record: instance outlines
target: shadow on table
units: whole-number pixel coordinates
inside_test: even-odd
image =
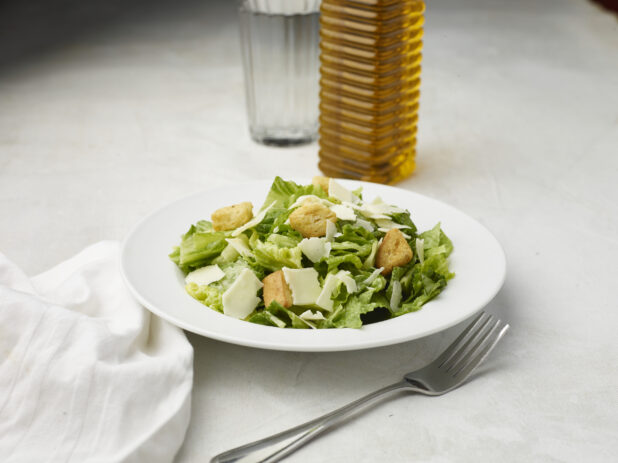
[[[219,27],[233,24],[234,13],[236,6],[235,1],[219,0],[93,0],[85,2],[78,0],[36,0],[30,1],[8,0],[0,3],[0,73],[39,59],[58,49],[90,39],[94,36],[114,33],[114,27],[126,25],[139,25],[154,22],[172,22],[179,18],[203,18],[205,27]]]
[[[618,0],[592,0],[592,2],[597,4],[601,6],[607,10],[612,12],[616,14],[618,14]]]

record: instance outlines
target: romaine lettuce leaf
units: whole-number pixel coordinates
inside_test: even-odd
[[[327,273],[331,273],[337,270],[358,270],[363,268],[364,264],[377,249],[377,237],[364,228],[350,224],[346,224],[340,229],[341,236],[338,236],[332,244],[332,248],[330,256],[314,267],[324,276]],[[358,273],[353,271],[354,274]]]
[[[336,241],[332,243],[331,252],[334,255],[344,255],[348,254],[352,252],[360,258],[366,258],[371,253],[372,249],[372,243],[370,242],[361,245],[350,241]]]
[[[302,268],[302,250],[297,246],[292,248],[288,247],[281,247],[271,242],[263,242],[259,239],[250,241],[251,248],[255,257],[256,263],[268,270],[273,271],[277,271],[284,267],[295,268]]]
[[[263,310],[274,315],[278,318],[286,323],[286,327],[290,327],[300,329],[306,329],[311,327],[304,321],[295,313],[291,310],[285,308],[275,301]]]
[[[247,317],[246,321],[253,323],[268,326],[278,327],[277,326],[270,313],[263,311],[255,311]]]
[[[277,176],[274,181],[261,209],[263,209],[274,203],[274,208],[284,208],[286,209],[294,203],[298,197],[305,195],[314,195],[326,199],[327,197],[325,193],[322,189],[311,184],[302,186],[295,183],[295,182],[283,180],[282,178]]]
[[[361,315],[368,313],[379,307],[387,307],[388,303],[385,297],[372,288],[369,288],[362,292],[351,295],[347,298],[346,302],[336,304],[335,309],[326,319],[324,325],[337,328],[361,328],[362,324]],[[345,291],[345,285],[341,285],[343,286],[342,292]],[[339,295],[334,298],[342,297]]]
[[[372,243],[372,246],[371,251],[363,263],[363,267],[366,269],[370,269],[374,267],[375,265],[375,259],[379,245],[379,243],[377,240]]]
[[[190,283],[186,285],[186,291],[193,297],[207,306],[219,312],[223,313],[222,293],[221,289],[216,288],[212,285],[198,285],[195,283]]]
[[[424,304],[438,295],[447,284],[448,280],[455,276],[450,272],[447,259],[453,249],[451,241],[442,231],[438,223],[434,228],[425,232],[420,235],[424,242],[423,248],[425,257],[423,263],[417,262],[404,267],[395,268],[391,277],[391,281],[387,290],[387,297],[394,281],[400,281],[403,295],[401,306],[392,314],[396,316],[419,310]]]
[[[445,252],[447,257],[453,250],[453,246],[451,241],[444,233],[441,229],[441,224],[437,223],[431,230],[428,230],[420,234],[419,237],[424,240],[424,250],[426,256],[440,252]],[[444,248],[440,248],[440,246],[444,246]]]
[[[258,311],[254,311],[246,320],[250,322],[279,328],[283,328],[287,327],[291,325],[289,321],[283,320],[273,313],[269,311],[265,310],[260,310]]]
[[[286,208],[272,207],[274,208],[269,209],[264,218],[254,229],[264,241],[266,240],[271,233],[279,233],[282,226],[284,226],[286,221],[290,215],[291,211]]]
[[[274,244],[279,247],[286,248],[292,248],[298,246],[302,238],[292,235],[277,234],[273,233],[268,237],[266,241]]]
[[[400,213],[395,213],[391,215],[393,222],[404,225],[406,225],[410,229],[405,229],[405,233],[409,235],[414,239],[416,236],[417,228],[411,219],[410,214],[408,211]]]
[[[222,252],[227,245],[225,232],[212,232],[212,224],[207,221],[200,221],[190,227],[190,229],[183,235],[180,246],[174,248],[169,257],[186,273],[190,271],[207,265]]]
[[[340,228],[341,236],[337,238],[337,241],[349,241],[361,245],[371,244],[372,242],[377,240],[376,236],[371,232],[360,226],[355,225],[351,224],[345,224]]]
[[[364,270],[359,272],[353,277],[357,283],[357,291],[353,294],[348,293],[345,285],[340,284],[334,292],[332,298],[335,303],[335,308],[323,323],[322,327],[347,328],[360,328],[362,324],[361,316],[370,312],[379,307],[388,307],[388,302],[384,294],[384,290],[386,283],[386,279],[380,275],[369,284],[365,282],[372,273]]]
[[[359,257],[353,254],[345,254],[337,256],[332,255],[315,264],[314,266],[320,275],[324,276],[328,273],[332,273],[338,270],[348,270],[352,271],[355,269],[360,269],[363,267],[363,263]]]

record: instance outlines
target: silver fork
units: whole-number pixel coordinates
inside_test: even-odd
[[[321,433],[344,420],[355,411],[370,404],[383,395],[401,390],[412,391],[431,396],[441,395],[456,388],[464,382],[471,373],[490,353],[510,326],[482,311],[441,355],[425,367],[405,375],[401,381],[380,389],[334,411],[306,423],[266,438],[222,453],[212,458],[210,463],[272,463],[280,460]]]

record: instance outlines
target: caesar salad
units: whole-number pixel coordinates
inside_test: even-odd
[[[364,200],[361,189],[351,191],[332,178],[315,176],[311,184],[301,185],[276,177],[264,202],[255,215],[250,201],[224,207],[214,212],[209,220],[202,220],[192,225],[169,256],[185,275],[185,287],[188,294],[208,307],[229,316],[254,323],[281,328],[317,329],[328,328],[356,328],[416,311],[440,293],[454,275],[449,269],[448,258],[454,247],[438,223],[431,229],[419,233],[409,211],[376,198]]]

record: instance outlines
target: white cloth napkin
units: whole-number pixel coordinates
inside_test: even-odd
[[[182,443],[189,422],[192,381],[192,348],[182,331],[148,312],[133,299],[123,283],[119,266],[119,247],[117,242],[101,242],[86,249],[76,256],[33,278],[29,278],[16,266],[0,253],[0,461],[5,462],[149,462],[171,462]]]

